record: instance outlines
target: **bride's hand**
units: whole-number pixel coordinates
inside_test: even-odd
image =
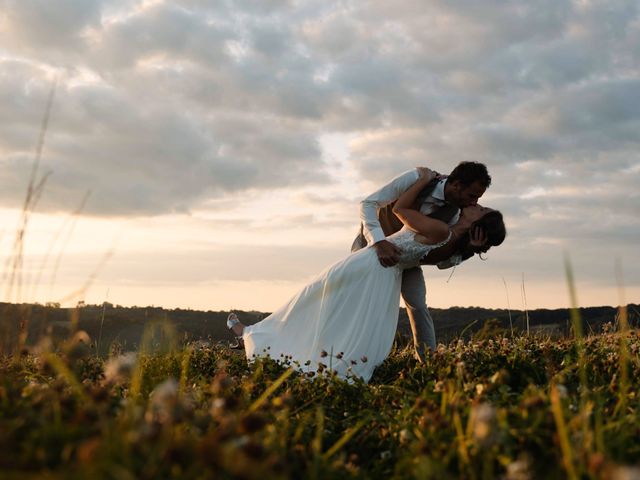
[[[426,167],[422,167],[418,166],[416,168],[419,174],[419,180],[428,179],[429,179],[429,182],[433,176],[433,171]]]
[[[478,226],[476,226],[471,229],[470,234],[469,246],[471,247],[473,251],[477,252],[481,252],[485,246],[486,240],[487,242],[487,237],[483,229]]]

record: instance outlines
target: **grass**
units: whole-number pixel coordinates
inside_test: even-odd
[[[53,352],[47,349],[3,357],[0,369],[0,470],[5,478],[284,478],[510,478],[612,478],[625,472],[638,474],[640,424],[638,375],[621,375],[621,365],[639,371],[640,335],[629,329],[580,338],[553,340],[532,336],[453,343],[439,348],[424,366],[416,363],[409,351],[398,349],[377,369],[371,382],[343,381],[328,374],[311,379],[296,370],[268,359],[248,365],[241,354],[223,347],[171,346],[160,351],[149,343],[139,354],[102,360],[94,354],[81,332]],[[582,357],[587,366],[585,380],[577,359]],[[590,389],[580,388],[586,380]]]

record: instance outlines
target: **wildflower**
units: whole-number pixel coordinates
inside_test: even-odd
[[[532,477],[530,470],[530,461],[526,458],[521,458],[507,465],[506,480],[530,480]]]
[[[178,392],[179,388],[178,382],[174,379],[170,378],[159,385],[152,391],[149,398],[150,402],[150,408],[146,413],[145,417],[150,424],[154,422],[162,424],[168,422],[179,421],[184,411],[184,407],[188,406],[185,404],[180,404]]]
[[[105,364],[104,370],[105,382],[108,384],[118,384],[123,382],[130,378],[136,364],[136,353],[130,352],[111,359]]]
[[[640,468],[633,466],[619,466],[614,469],[611,476],[612,480],[635,480],[640,478]]]
[[[329,354],[324,350],[323,349],[320,353],[320,357],[323,358],[327,356]]]
[[[367,363],[368,359],[366,356],[362,356],[361,359],[360,359],[362,363]]]
[[[568,391],[566,387],[562,384],[557,384],[556,387],[559,394],[560,398],[566,398],[568,395]]]
[[[341,359],[342,359],[344,354],[342,353],[344,352],[341,352],[337,354],[336,357],[336,358],[340,360]]]
[[[152,405],[162,407],[175,404],[178,394],[178,382],[174,378],[170,378],[159,385],[151,392],[150,397]]]
[[[487,403],[481,403],[473,408],[471,414],[472,433],[475,440],[482,445],[490,444],[493,436],[496,416],[496,411],[494,407]]]

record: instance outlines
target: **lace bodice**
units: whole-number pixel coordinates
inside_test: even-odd
[[[405,227],[386,238],[402,250],[398,267],[402,269],[411,268],[420,265],[420,259],[425,256],[428,252],[443,245],[448,241],[450,236],[444,241],[437,244],[429,245],[418,242],[415,239],[416,233]]]

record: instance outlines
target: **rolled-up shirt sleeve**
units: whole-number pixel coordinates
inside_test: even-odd
[[[363,232],[367,241],[371,245],[385,239],[385,235],[380,224],[378,217],[378,209],[383,207],[398,199],[400,195],[419,179],[419,174],[417,169],[412,169],[395,178],[389,183],[367,197],[360,204],[360,217],[363,227]]]

